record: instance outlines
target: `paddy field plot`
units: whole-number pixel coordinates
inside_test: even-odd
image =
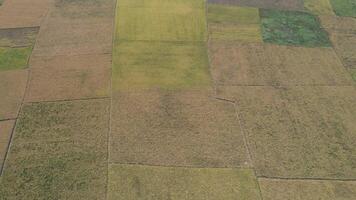
[[[31,60],[31,75],[28,89],[25,101],[29,102],[48,101],[74,99],[78,99],[100,97],[107,97],[110,93],[111,54],[106,55],[89,55],[67,56],[45,57],[33,57]]]
[[[213,3],[231,5],[235,5],[247,7],[267,8],[272,9],[294,10],[304,10],[303,4],[303,0],[207,0],[208,3]]]
[[[145,199],[149,200],[158,199],[165,199],[178,200],[182,199],[193,200],[205,200],[222,199],[260,200],[261,198],[259,194],[258,187],[253,171],[248,169],[217,169],[195,168],[151,167],[146,166],[126,165],[111,165],[109,168],[109,177],[108,200],[130,200]]]
[[[11,70],[9,71],[4,71],[0,72],[0,94],[1,98],[0,105],[0,119],[11,119],[16,118],[24,95],[27,81],[28,70]]]
[[[110,161],[115,163],[156,165],[165,166],[184,166],[207,167],[231,167],[248,166],[248,159],[246,150],[244,146],[244,139],[240,128],[236,122],[235,106],[230,102],[221,101],[208,97],[213,93],[208,90],[199,89],[193,90],[181,89],[183,90],[167,90],[151,89],[151,90],[119,92],[113,94],[113,100],[110,154]]]
[[[206,41],[206,30],[205,7],[201,8],[195,8],[192,6],[179,6],[175,7],[176,3],[172,3],[172,6],[137,7],[123,6],[121,7],[119,2],[117,10],[116,22],[116,36],[115,40],[121,40],[166,41]]]
[[[109,119],[109,101],[103,100],[93,100],[91,101],[59,102],[26,104],[23,108],[15,130],[12,143],[5,166],[5,170],[0,183],[0,196],[6,199],[102,199],[105,195],[105,188],[107,164],[107,135]]]
[[[333,87],[329,86],[311,87],[307,86],[287,88],[261,87],[253,86],[251,87],[226,87],[219,89],[218,95],[225,98],[231,98],[236,100],[242,122],[247,138],[254,166],[259,176],[299,178],[336,178],[351,179],[356,177],[356,171],[354,167],[356,163],[356,136],[354,132],[356,125],[354,121],[356,114],[356,95],[354,86],[341,87],[337,86]]]
[[[5,121],[0,121],[0,171],[2,171],[2,167],[5,160],[6,153],[7,151],[8,145],[10,142],[10,140],[11,136],[15,121],[13,120],[9,120]]]
[[[304,5],[306,9],[317,15],[335,15],[332,7],[330,3],[330,0],[304,0]]]
[[[299,85],[352,85],[351,78],[332,48],[311,48],[287,46],[268,44],[246,44],[226,42],[220,42],[214,41],[209,44],[209,49],[211,65],[211,73],[215,82],[220,85],[282,85],[286,86]]]
[[[122,41],[117,43],[116,41],[113,56],[113,78],[112,82],[114,91],[115,90],[142,89],[155,87],[164,88],[181,88],[198,87],[210,85],[210,81],[208,65],[208,59],[205,44],[200,42],[153,42],[131,41]]]
[[[356,182],[334,181],[301,180],[277,180],[265,179],[261,178],[259,182],[263,197],[264,200],[284,200],[288,199],[299,200],[313,200],[317,199],[328,200],[353,200],[356,195]]]
[[[207,15],[209,27],[209,38],[212,40],[235,41],[258,42],[262,42],[260,23],[259,12],[257,8],[250,8],[233,6],[229,6],[217,4],[208,4],[208,15]]]
[[[355,17],[356,17],[356,1],[352,0],[330,0],[330,4],[331,3],[336,14],[340,16]]]
[[[262,28],[262,36],[264,42],[273,43],[281,45],[290,45],[310,47],[326,47],[330,46],[330,42],[326,31],[320,28],[320,24],[316,16],[305,12],[293,11],[272,10],[262,9],[260,12]]]

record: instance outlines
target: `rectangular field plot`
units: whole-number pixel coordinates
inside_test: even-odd
[[[283,46],[268,44],[243,44],[224,42],[212,42],[209,46],[211,65],[211,71],[214,81],[221,85],[312,85],[351,85],[352,83],[349,75],[335,53],[332,48],[310,48]]]
[[[335,15],[333,11],[333,9],[331,5],[329,0],[304,0],[304,5],[306,9],[317,15]]]
[[[238,108],[245,131],[255,167],[258,175],[263,176],[298,178],[356,178],[356,171],[355,167],[356,161],[356,137],[355,133],[356,127],[355,121],[356,115],[356,91],[353,86],[343,87],[333,87],[325,86],[282,88],[277,89],[272,87],[254,87],[227,87],[218,89],[218,95],[225,98],[234,98],[238,103]]]
[[[141,164],[171,166],[230,167],[248,166],[248,159],[242,134],[236,118],[234,105],[231,103],[208,98],[212,92],[202,92],[198,90],[174,90],[170,91],[164,90],[145,90],[147,91],[123,92],[113,94],[113,108],[111,133],[110,156],[110,162],[129,164],[133,163]]]
[[[26,47],[33,46],[35,42],[36,37],[38,33],[39,27],[30,27],[28,28],[18,28],[4,29],[0,29],[0,47]]]
[[[8,148],[8,144],[9,144],[13,128],[15,121],[13,120],[9,120],[7,121],[0,121],[0,172],[2,171],[2,167],[5,160],[5,156]]]
[[[295,181],[289,180],[279,180],[259,179],[258,181],[260,185],[262,191],[262,195],[264,200],[284,200],[288,199],[299,200],[314,200],[318,199],[327,200],[351,200],[355,199],[356,193],[356,182],[344,181],[313,181],[309,180],[305,181],[299,180]]]
[[[345,16],[352,17],[356,17],[356,4],[355,0],[330,0],[330,2],[332,5],[336,14],[339,16]]]
[[[208,61],[207,54],[205,49],[206,47],[204,43],[165,42],[118,42],[115,47],[113,59],[113,90],[121,90],[137,88],[149,88],[153,87],[168,88],[176,88],[200,86],[205,86],[210,84],[210,79],[208,69]]]
[[[118,6],[116,20],[116,40],[128,40],[173,41],[206,41],[206,29],[205,8],[197,8],[186,6],[182,6],[174,7],[173,3],[169,8],[161,7],[122,7]]]
[[[135,8],[133,7],[152,8],[167,8],[169,9],[174,8],[178,9],[191,8],[201,8],[201,9],[205,8],[205,1],[203,0],[121,0],[116,3],[118,3],[118,7],[128,7]]]
[[[12,70],[10,71],[6,71],[0,72],[0,94],[1,98],[0,105],[0,119],[11,119],[16,118],[24,95],[27,81],[28,71],[26,70]]]
[[[110,71],[111,63],[111,55],[81,55],[77,56],[68,56],[46,57],[34,57],[31,61],[31,74],[28,91],[25,100],[26,102],[49,101],[57,100],[80,99],[85,98],[104,97],[109,96],[110,92],[111,70]]]
[[[232,40],[252,42],[262,42],[261,32],[260,28],[260,24],[259,13],[257,8],[245,8],[233,6],[227,6],[216,4],[209,4],[208,9],[209,38],[213,40]]]
[[[160,167],[139,166],[131,165],[111,165],[109,168],[109,185],[108,200],[135,200],[144,198],[150,200],[157,199],[184,200],[214,200],[218,199],[231,200],[235,199],[248,200],[260,200],[261,198],[259,194],[258,187],[253,171],[248,169],[212,169]]]
[[[0,196],[6,199],[102,199],[105,195],[106,174],[107,166],[107,139],[109,116],[109,101],[101,100],[92,100],[90,101],[84,101],[53,103],[44,103],[26,104],[23,108],[19,121],[17,124],[8,158],[6,162],[0,188]]]
[[[272,9],[273,8],[277,9],[290,10],[302,10],[304,9],[303,4],[303,0],[207,0],[208,3],[224,4],[231,5],[245,6],[252,7],[264,8],[268,8]]]
[[[323,28],[329,31],[348,34],[352,34],[356,33],[356,18],[348,17],[344,17],[325,15],[321,15],[323,16],[319,16],[320,21]]]
[[[32,47],[14,48],[0,47],[0,71],[12,70],[17,69],[22,69],[27,68],[28,62],[30,56],[32,51]]]

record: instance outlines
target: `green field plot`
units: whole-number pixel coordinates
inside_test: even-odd
[[[315,14],[320,15],[334,15],[333,9],[331,5],[329,0],[304,0],[304,4],[305,8]]]
[[[117,10],[116,25],[116,40],[140,40],[163,41],[206,41],[206,29],[205,8],[180,7],[182,6],[176,7],[172,6],[168,8],[162,7],[137,7],[139,8],[122,7],[118,6]]]
[[[331,3],[334,10],[337,15],[342,16],[356,17],[356,1],[354,0],[330,0],[330,4]]]
[[[113,57],[113,90],[121,90],[131,88],[149,88],[153,87],[170,88],[176,88],[210,85],[210,79],[208,69],[208,61],[207,54],[205,49],[206,47],[204,43],[161,42],[125,42],[123,41],[116,44]]]
[[[27,66],[28,60],[31,54],[32,48],[33,47],[15,48],[4,48],[0,47],[0,71],[5,70],[10,70],[27,68]]]
[[[134,7],[153,8],[174,8],[178,9],[193,8],[204,8],[205,6],[205,1],[203,0],[121,0],[117,2],[119,7]]]
[[[263,176],[299,178],[356,178],[356,171],[355,167],[356,161],[356,135],[354,134],[356,127],[354,120],[356,116],[356,95],[354,86],[341,87],[337,86],[300,86],[298,87],[276,89],[272,87],[227,87],[218,89],[218,95],[227,98],[234,98],[238,103],[240,114],[254,164],[257,174]]]
[[[231,200],[235,199],[244,200],[260,200],[258,186],[252,170],[244,169],[207,169],[191,168],[155,167],[128,165],[111,165],[109,168],[109,179],[108,200],[132,200],[145,199],[150,200],[159,199],[182,200],[180,199],[191,200],[214,200],[218,199]]]
[[[262,41],[260,26],[259,12],[257,8],[245,8],[233,6],[226,6],[215,4],[208,4],[208,10],[209,36],[213,40],[233,40],[253,42],[258,42]]]
[[[113,99],[113,108],[111,133],[110,156],[110,161],[117,163],[134,163],[154,165],[175,166],[225,167],[249,166],[248,159],[246,150],[244,146],[243,137],[237,122],[234,107],[232,103],[210,99],[208,95],[212,95],[212,91],[201,90],[176,90],[172,91],[162,90],[153,90],[122,92],[114,94]]]
[[[288,199],[299,200],[314,200],[318,199],[323,200],[351,200],[355,199],[356,193],[356,182],[334,181],[315,181],[309,180],[305,181],[299,180],[294,181],[292,180],[280,180],[258,179],[262,191],[262,195],[264,200],[284,200]]]
[[[0,72],[0,94],[1,98],[0,105],[0,119],[11,119],[16,118],[24,95],[27,81],[28,71],[26,70],[12,70]]]
[[[8,158],[5,164],[3,177],[1,177],[0,196],[6,199],[102,199],[105,195],[105,191],[107,163],[107,138],[109,110],[109,102],[105,100],[93,100],[86,101],[26,104],[23,108],[20,118],[17,124]]]
[[[304,12],[292,11],[266,10],[260,10],[260,14],[262,23],[262,36],[264,41],[269,43],[273,43],[283,45],[291,45],[311,47],[321,47],[330,46],[327,32],[320,28],[319,20],[313,15]]]
[[[5,157],[10,140],[13,128],[15,121],[13,120],[10,120],[6,121],[0,121],[0,159],[0,171],[2,171],[2,167],[5,159]]]
[[[215,41],[210,43],[209,47],[211,66],[211,73],[213,78],[216,83],[224,85],[281,85],[285,86],[300,85],[352,85],[352,80],[340,60],[332,48],[310,48],[289,46],[270,44],[247,44]]]

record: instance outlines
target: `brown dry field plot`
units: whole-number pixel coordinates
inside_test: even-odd
[[[31,73],[28,91],[25,100],[27,102],[50,101],[58,100],[75,99],[101,97],[106,97],[110,95],[110,78],[111,54],[105,55],[89,55],[67,56],[45,57],[34,57],[31,61]]]

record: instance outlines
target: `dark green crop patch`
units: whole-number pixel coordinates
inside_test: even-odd
[[[321,26],[317,18],[313,15],[308,13],[296,11],[289,11],[271,10],[261,9],[260,12],[262,27],[262,34],[264,42],[273,43],[283,45],[290,45],[312,47],[325,47],[330,46],[330,43],[327,32],[321,28]]]
[[[356,1],[354,0],[330,0],[330,2],[336,14],[339,16],[356,17]]]

